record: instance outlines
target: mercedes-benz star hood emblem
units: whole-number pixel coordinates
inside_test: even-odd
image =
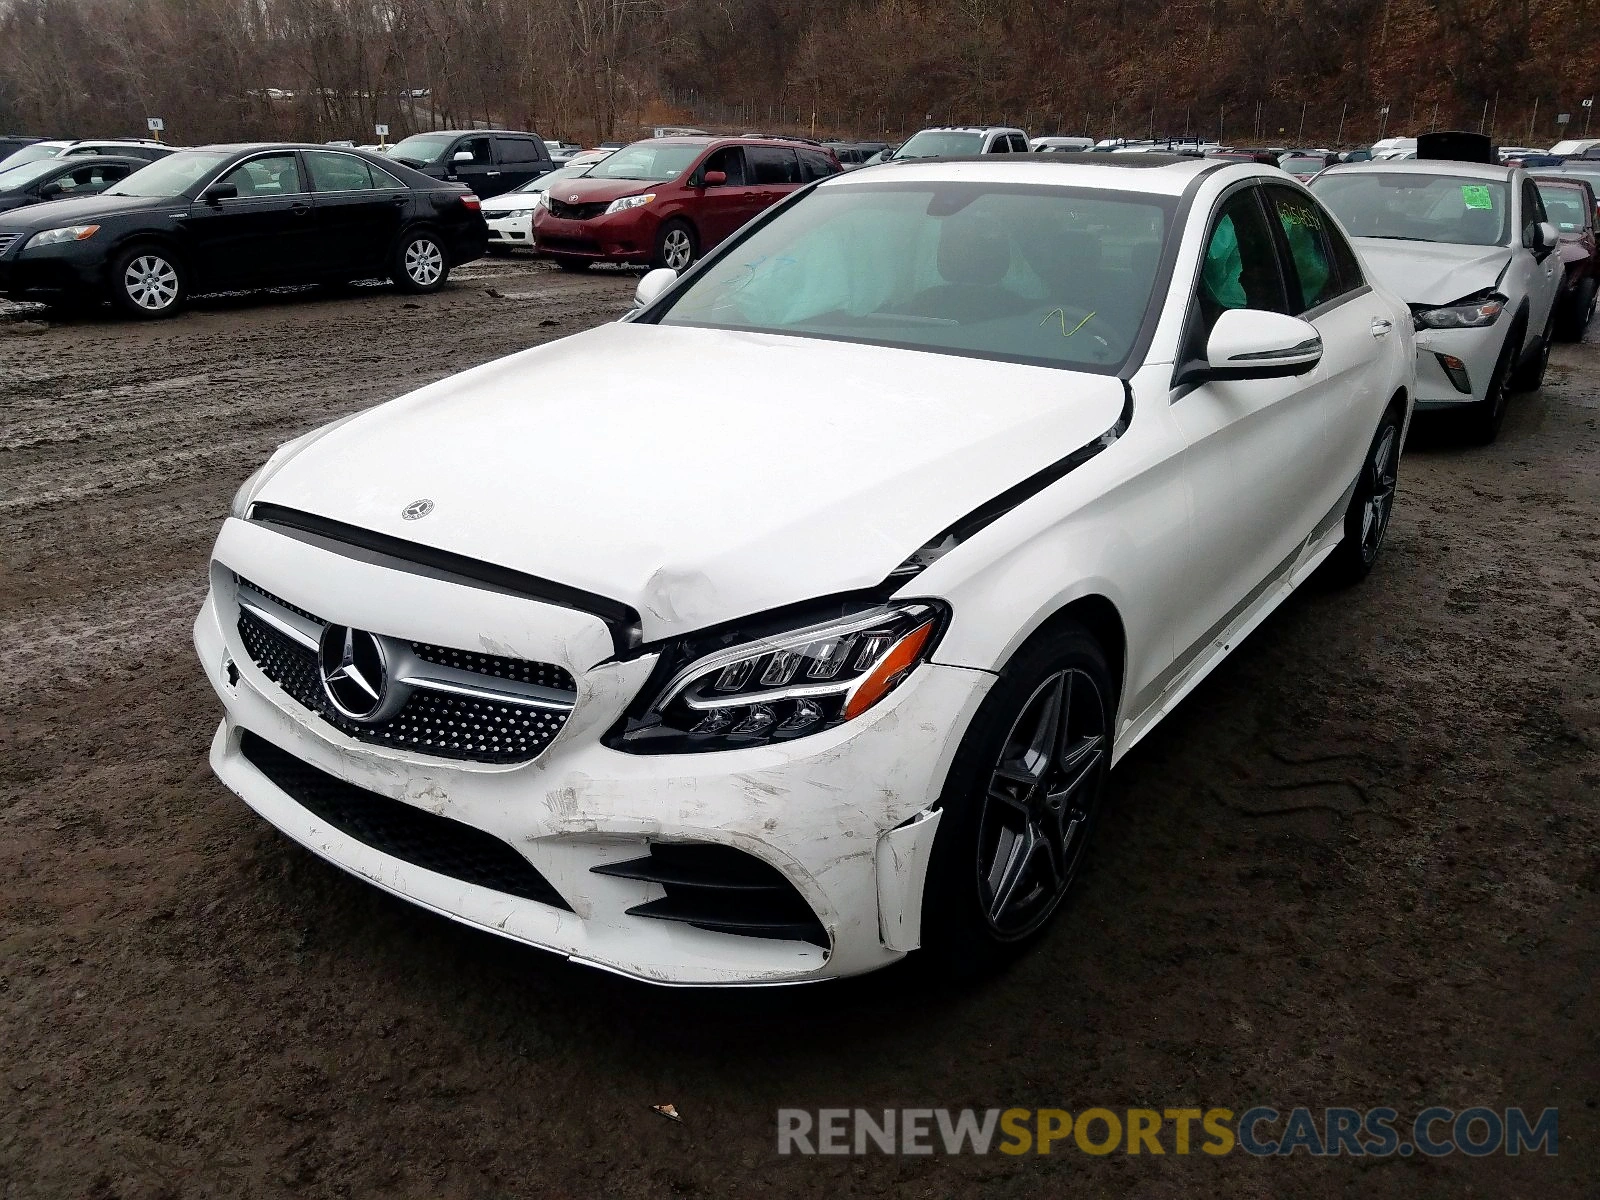
[[[435,506],[434,502],[430,499],[420,498],[406,505],[402,511],[402,518],[409,521],[423,518],[432,512]]]

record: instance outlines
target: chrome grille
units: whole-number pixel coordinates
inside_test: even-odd
[[[417,642],[389,642],[392,649],[409,648],[410,654],[397,654],[394,684],[408,690],[403,704],[393,716],[373,722],[354,721],[332,707],[322,686],[316,643],[326,622],[240,579],[238,631],[245,650],[260,670],[298,703],[346,735],[364,741],[443,758],[491,763],[525,762],[537,756],[562,729],[575,701],[576,689],[571,674],[557,664],[542,663]]]
[[[552,216],[573,220],[587,220],[605,214],[611,202],[577,203],[564,202],[551,197],[548,201],[548,207]]]

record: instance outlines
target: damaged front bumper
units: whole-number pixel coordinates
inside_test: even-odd
[[[994,678],[986,672],[926,663],[872,711],[830,730],[783,744],[708,753],[641,755],[612,750],[600,742],[650,674],[654,656],[618,662],[602,622],[583,613],[344,556],[240,520],[229,520],[214,551],[211,590],[195,624],[195,648],[227,711],[212,744],[211,763],[219,778],[269,822],[317,854],[392,893],[451,918],[595,966],[654,983],[690,985],[787,983],[860,973],[885,965],[919,945],[922,886],[939,816],[936,803],[961,734]],[[577,683],[577,702],[567,723],[537,758],[516,764],[451,761],[355,740],[301,704],[262,671],[241,639],[235,581],[239,577],[319,617],[394,637],[562,665]],[[490,878],[402,850],[305,802],[262,762],[261,744],[287,753],[331,788],[351,787],[370,804],[397,805],[489,836],[525,859],[553,892],[545,901],[503,889]],[[815,918],[817,937],[753,936],[727,931],[727,922],[650,915],[673,910],[671,872],[631,869],[665,847],[705,846],[752,860],[752,871],[776,872]]]

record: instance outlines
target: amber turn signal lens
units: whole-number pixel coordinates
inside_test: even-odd
[[[934,631],[935,622],[928,621],[906,634],[860,682],[846,704],[843,715],[845,720],[852,719],[869,708],[891,690],[903,672],[918,662],[922,648]]]

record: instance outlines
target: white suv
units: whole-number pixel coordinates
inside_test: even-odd
[[[1318,175],[1310,187],[1349,231],[1372,274],[1411,306],[1416,329],[1418,408],[1459,411],[1477,441],[1493,441],[1503,420],[1509,391],[1532,391],[1542,384],[1552,339],[1555,303],[1563,279],[1558,232],[1549,222],[1539,191],[1525,171],[1512,167],[1441,160],[1392,160],[1332,166]]]
[[[894,160],[942,157],[960,157],[1006,153],[1026,154],[1031,152],[1028,136],[1023,130],[1013,127],[961,127],[951,126],[926,128],[914,135],[893,154]]]

